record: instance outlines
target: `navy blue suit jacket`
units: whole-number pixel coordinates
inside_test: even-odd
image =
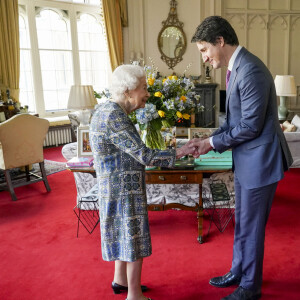
[[[277,103],[274,80],[270,72],[261,60],[249,52],[243,47],[236,57],[231,74],[226,96],[226,120],[224,124],[213,133],[213,143],[215,148],[218,152],[222,152],[231,148],[232,149],[235,174],[238,178],[242,186],[249,189],[265,186],[278,181],[283,178],[283,172],[288,169],[292,162],[292,157],[278,120]]]

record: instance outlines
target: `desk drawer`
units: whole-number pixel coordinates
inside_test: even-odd
[[[179,173],[161,172],[159,173],[152,173],[150,174],[146,173],[146,183],[151,184],[185,184],[183,183],[191,184],[195,183],[196,184],[202,183],[202,174],[200,173]]]

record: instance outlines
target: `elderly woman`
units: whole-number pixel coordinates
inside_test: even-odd
[[[112,99],[99,105],[92,118],[90,128],[90,142],[94,157],[94,165],[97,175],[99,195],[102,258],[107,261],[115,261],[115,271],[112,286],[114,293],[118,293],[128,290],[128,300],[141,300],[148,299],[141,293],[147,290],[147,286],[141,286],[141,274],[143,258],[152,255],[148,218],[145,179],[145,165],[151,165],[169,167],[174,166],[176,157],[180,157],[194,151],[187,146],[174,150],[155,150],[147,148],[141,139],[134,125],[128,116],[134,110],[145,107],[149,94],[147,90],[146,75],[142,67],[135,65],[121,65],[113,71],[111,90]]]

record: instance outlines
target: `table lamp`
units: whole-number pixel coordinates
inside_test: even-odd
[[[90,85],[73,85],[71,87],[68,102],[67,108],[70,109],[78,109],[77,113],[79,121],[80,121],[80,126],[85,126],[89,125],[89,121],[91,113],[90,109],[94,109],[94,107],[97,103],[96,99],[94,96],[94,91],[92,86]]]
[[[286,101],[286,97],[296,96],[296,88],[294,78],[294,76],[288,75],[276,75],[275,78],[275,82],[276,94],[281,97],[280,98],[280,104],[278,107],[278,116],[279,120],[286,120],[287,114]]]

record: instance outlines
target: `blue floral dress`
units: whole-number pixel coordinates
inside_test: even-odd
[[[152,251],[148,220],[145,175],[145,165],[172,167],[175,162],[175,150],[154,150],[147,148],[141,139],[133,123],[127,115],[118,104],[111,101],[107,101],[99,105],[92,118],[90,126],[90,142],[94,157],[94,166],[96,171],[99,194],[99,205],[102,255],[104,260],[109,261],[119,260],[131,262],[143,257],[151,256]]]

